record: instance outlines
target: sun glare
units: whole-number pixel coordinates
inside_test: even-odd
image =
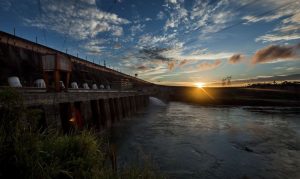
[[[206,84],[202,82],[199,82],[195,83],[195,86],[198,88],[203,88],[205,85]]]

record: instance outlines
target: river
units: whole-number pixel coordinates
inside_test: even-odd
[[[153,98],[151,98],[149,106],[145,110],[138,112],[136,116],[120,122],[112,128],[112,140],[117,144],[117,160],[119,166],[136,165],[143,165],[149,162],[155,169],[171,178],[289,178],[293,179],[300,178],[300,108],[244,107],[213,107],[204,107],[195,105],[176,102],[171,102],[165,105]]]

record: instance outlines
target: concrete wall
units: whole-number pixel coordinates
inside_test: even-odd
[[[45,120],[47,127],[54,128],[65,133],[75,129],[90,128],[97,130],[102,130],[110,127],[115,123],[125,118],[129,117],[135,113],[139,110],[143,109],[148,103],[148,95],[136,95],[132,96],[128,96],[108,98],[96,99],[85,101],[65,102],[57,104],[51,105],[44,105],[43,109],[45,112]],[[78,125],[76,122],[69,122],[73,120],[81,119]]]

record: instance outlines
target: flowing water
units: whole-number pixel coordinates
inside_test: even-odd
[[[171,102],[165,105],[161,102],[151,98],[149,106],[145,110],[138,113],[135,117],[121,122],[112,128],[112,140],[117,144],[118,166],[125,166],[134,164],[139,165],[150,163],[160,172],[172,178],[294,178],[292,179],[300,178],[300,108],[238,107],[207,107],[175,102]]]

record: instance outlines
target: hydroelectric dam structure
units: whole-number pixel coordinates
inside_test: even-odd
[[[43,114],[43,124],[47,127],[55,128],[66,133],[75,126],[79,128],[87,127],[101,130],[109,127],[114,123],[124,118],[134,114],[137,110],[144,107],[148,104],[150,95],[156,93],[158,86],[149,82],[143,80],[86,60],[80,58],[54,49],[35,42],[30,41],[5,32],[0,32],[0,91],[10,86],[19,92],[22,96],[26,107],[31,108],[37,108],[41,110]]]

